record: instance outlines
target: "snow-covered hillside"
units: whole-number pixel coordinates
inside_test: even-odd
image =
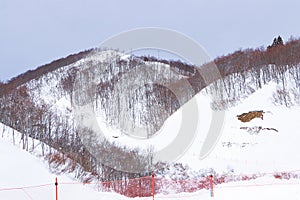
[[[197,136],[193,142],[193,144],[178,162],[181,162],[196,170],[210,168],[221,174],[231,172],[239,174],[252,174],[281,172],[300,171],[300,157],[296,152],[300,151],[298,141],[300,141],[300,126],[299,122],[300,106],[288,107],[275,105],[274,100],[274,95],[277,91],[278,85],[272,81],[255,92],[236,106],[226,110],[225,119],[222,130],[222,134],[215,148],[209,156],[203,160],[198,159],[199,153],[211,123],[210,96],[203,91],[195,96],[199,110],[199,124]],[[137,147],[142,148],[150,144],[156,147],[159,151],[172,142],[180,128],[183,107],[170,116],[156,136],[148,140],[139,140],[130,138],[126,136],[122,136],[117,139],[112,139],[113,141],[121,143],[131,147]],[[263,119],[257,118],[245,123],[238,120],[237,115],[250,111],[264,111]]]
[[[200,133],[189,150],[179,161],[187,164],[195,170],[213,168],[217,173],[229,175],[254,174],[259,178],[252,180],[226,183],[215,186],[215,199],[243,199],[264,198],[281,199],[285,198],[296,199],[300,197],[300,182],[298,178],[300,171],[300,157],[296,154],[300,150],[298,143],[300,136],[298,132],[300,128],[297,117],[300,112],[300,107],[288,108],[274,105],[273,93],[276,92],[276,83],[272,82],[257,91],[239,105],[226,111],[226,117],[222,135],[216,147],[210,155],[202,161],[198,159],[199,151],[210,122],[209,98],[203,91],[196,96],[199,107],[202,111],[199,118],[200,122]],[[72,175],[55,175],[50,173],[47,165],[37,157],[32,155],[18,147],[19,140],[14,141],[18,146],[13,146],[11,138],[6,136],[13,131],[1,124],[2,135],[5,137],[0,139],[0,158],[3,162],[0,166],[0,199],[54,199],[55,192],[54,187],[54,178],[58,177],[60,184],[59,191],[60,199],[129,199],[119,194],[98,192],[92,185],[83,185],[71,179]],[[164,195],[159,193],[155,199],[211,199],[209,190],[204,189],[194,193],[185,193]],[[159,139],[154,144],[167,139],[170,131],[174,132],[181,118],[182,107],[168,119],[158,136]],[[256,110],[264,110],[263,119],[257,118],[245,123],[238,120],[237,115]],[[275,179],[274,174],[283,172],[295,176],[287,179]],[[129,146],[135,142],[124,136],[119,140]],[[164,147],[164,142],[160,142],[160,148]],[[35,156],[40,154],[35,151]],[[148,198],[135,198],[139,199],[150,199]],[[29,186],[40,186],[33,188]]]
[[[95,114],[101,115],[105,124],[125,134],[137,132],[151,135],[160,127],[167,117],[179,107],[178,102],[181,103],[185,102],[191,98],[193,94],[191,91],[185,90],[181,96],[174,100],[170,97],[165,95],[168,91],[164,91],[160,86],[171,88],[173,83],[177,83],[182,79],[187,79],[180,70],[167,64],[156,62],[145,61],[139,58],[116,51],[112,50],[103,50],[95,49],[87,56],[74,63],[62,67],[26,83],[30,95],[34,102],[41,104],[45,104],[53,109],[57,103],[62,98],[67,99],[74,106],[90,103],[93,107]],[[172,102],[167,110],[161,106],[167,103]],[[164,99],[159,101],[157,99],[164,95]],[[55,113],[60,113],[56,109]],[[159,84],[158,88],[155,84]]]
[[[226,118],[224,124],[222,136],[213,152],[205,159],[201,161],[197,159],[199,152],[199,146],[193,146],[187,154],[181,161],[188,164],[195,169],[210,167],[219,172],[226,172],[232,170],[236,173],[273,173],[278,171],[285,172],[300,170],[300,157],[297,153],[300,149],[298,142],[300,139],[299,129],[300,130],[299,118],[300,106],[294,106],[289,108],[282,106],[275,106],[273,96],[276,91],[277,83],[271,82],[254,93],[248,98],[244,100],[238,105],[226,111]],[[251,111],[260,111],[261,110],[264,112],[263,119],[257,118],[245,123],[238,120],[237,115]],[[198,138],[198,143],[201,143],[201,139]],[[201,97],[201,94],[196,97]]]

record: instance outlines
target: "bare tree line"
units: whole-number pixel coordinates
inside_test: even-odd
[[[273,94],[274,103],[290,107],[294,103],[299,103],[298,99],[300,95],[299,83],[300,73],[300,40],[292,38],[288,42],[275,45],[274,43],[266,49],[262,48],[241,50],[237,51],[232,54],[218,58],[214,61],[218,67],[223,78],[215,82],[209,87],[207,88],[209,93],[219,93],[214,96],[218,96],[213,103],[213,107],[216,109],[222,109],[230,107],[237,104],[241,100],[245,98],[271,81],[277,83],[277,91]]]

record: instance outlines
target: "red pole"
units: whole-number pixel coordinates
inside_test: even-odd
[[[212,197],[214,197],[214,188],[213,177],[211,174],[209,177],[210,182],[211,196]]]
[[[155,183],[154,176],[154,172],[152,172],[152,194],[153,200],[154,200],[154,197],[155,193],[154,195],[155,191]]]
[[[55,182],[56,194],[56,200],[58,200],[58,183],[57,178],[55,178]]]

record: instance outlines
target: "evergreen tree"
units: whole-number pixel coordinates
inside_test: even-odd
[[[279,37],[273,39],[273,41],[272,45],[268,46],[268,50],[269,49],[273,47],[280,46],[284,45],[284,44],[283,40],[281,36],[277,36]]]
[[[278,35],[277,41],[277,45],[276,43],[277,47],[279,45],[283,45],[284,43],[283,44],[283,40],[280,35],[279,37]]]

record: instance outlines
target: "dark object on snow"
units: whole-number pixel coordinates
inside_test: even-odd
[[[255,118],[261,118],[263,121],[263,116],[264,112],[262,110],[260,111],[251,111],[247,113],[244,113],[240,115],[237,115],[238,120],[239,120],[245,123],[246,122],[248,122]]]

